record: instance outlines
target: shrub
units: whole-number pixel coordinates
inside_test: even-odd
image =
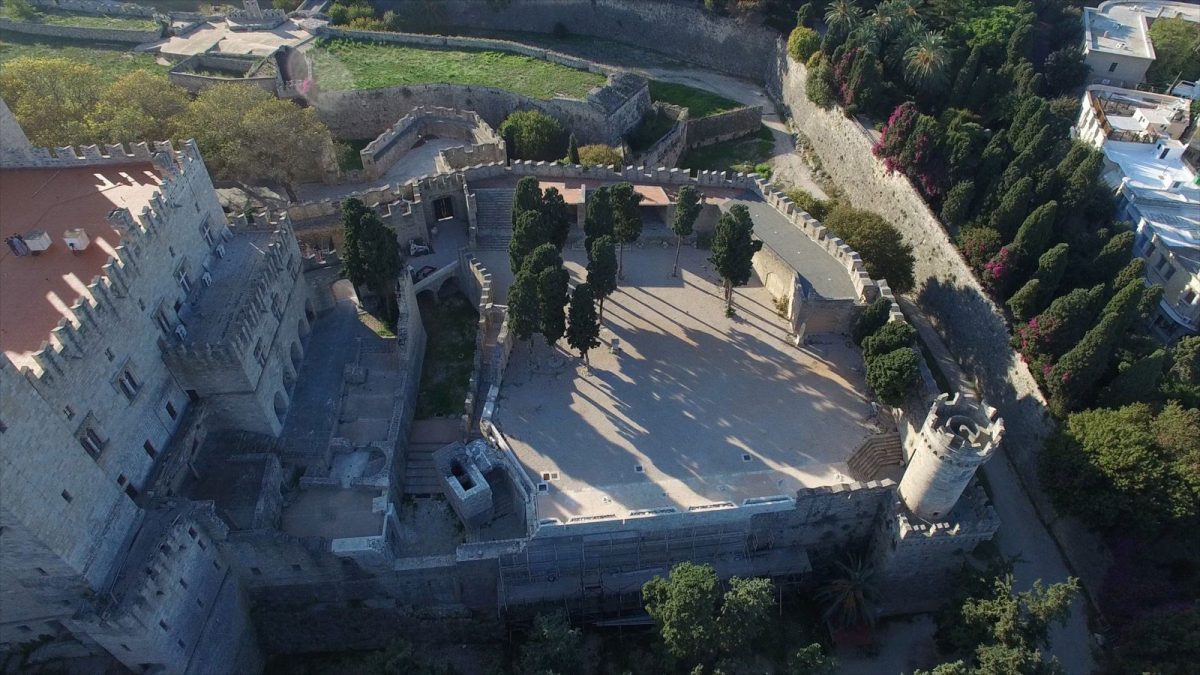
[[[915,329],[905,321],[890,321],[862,341],[863,356],[868,361],[878,356],[903,348],[912,346],[916,333]]]
[[[982,275],[986,263],[999,253],[1003,242],[1000,233],[991,227],[973,227],[965,230],[959,235],[958,242],[959,247],[970,266],[978,275]]]
[[[23,21],[28,21],[33,19],[38,16],[39,12],[28,0],[6,0],[4,12],[10,18]]]
[[[797,26],[790,34],[787,42],[789,55],[798,62],[805,62],[820,49],[820,36],[812,29],[802,26]]]
[[[620,149],[601,144],[591,144],[579,147],[578,151],[580,164],[587,166],[621,166],[623,162],[623,158]]]
[[[506,142],[509,154],[514,158],[538,161],[552,161],[562,158],[566,153],[567,136],[561,124],[556,119],[536,110],[512,112],[502,123],[499,130]]]
[[[944,224],[952,228],[958,228],[965,224],[970,215],[972,203],[975,191],[975,183],[969,179],[955,184],[947,193],[941,209],[941,218]]]
[[[851,336],[856,345],[862,345],[865,339],[873,334],[888,322],[893,304],[889,299],[881,297],[868,306],[856,317],[851,326]]]
[[[785,195],[801,209],[808,213],[814,218],[818,220],[824,220],[828,213],[830,206],[829,202],[822,200],[807,192],[797,188],[786,190]]]
[[[837,102],[837,93],[835,88],[833,71],[827,59],[817,52],[809,62],[805,91],[808,99],[821,108],[828,109]],[[816,64],[812,63],[815,58]]]
[[[824,221],[824,225],[860,255],[868,272],[873,279],[885,279],[897,294],[911,291],[915,284],[913,268],[915,263],[911,245],[905,243],[902,235],[897,229],[877,214],[840,205],[832,210]]]
[[[912,348],[901,348],[875,357],[867,361],[867,382],[881,402],[894,407],[900,405],[915,383],[919,374],[919,363],[917,353]]]

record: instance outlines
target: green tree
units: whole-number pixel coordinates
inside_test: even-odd
[[[939,634],[950,625],[959,635],[971,637],[957,645],[960,650],[969,652],[971,666],[959,661],[940,666],[931,671],[932,675],[1053,675],[1064,672],[1054,659],[1044,663],[1040,650],[1049,646],[1049,630],[1052,623],[1065,623],[1070,611],[1070,604],[1079,591],[1078,581],[1073,578],[1045,587],[1039,579],[1029,590],[1014,594],[1012,575],[1005,575],[993,579],[990,590],[958,600],[958,605],[938,616]]]
[[[543,675],[571,673],[576,671],[585,658],[581,631],[571,626],[565,614],[561,611],[548,614],[541,614],[536,617],[528,638],[521,647],[517,671],[529,675]]]
[[[918,37],[905,52],[905,79],[928,93],[936,91],[946,84],[947,70],[950,64],[950,55],[944,37],[939,33],[930,31]]]
[[[585,364],[589,364],[588,351],[600,345],[600,321],[597,313],[595,295],[589,283],[581,283],[572,291],[568,313],[568,325],[566,333],[568,344],[579,351]]]
[[[688,663],[708,663],[716,654],[721,641],[717,618],[720,596],[717,574],[710,566],[684,562],[674,565],[667,579],[656,576],[644,585],[642,592],[646,610],[657,625],[668,652],[676,658]]]
[[[1003,243],[1000,233],[991,227],[969,227],[961,232],[958,239],[958,245],[968,263],[976,273],[981,275],[987,262],[997,255]]]
[[[753,255],[762,249],[762,242],[753,239],[753,224],[748,210],[744,205],[738,204],[732,207],[720,217],[715,231],[709,260],[722,280],[727,314],[732,315],[733,288],[748,282],[753,272],[752,265]]]
[[[816,594],[818,600],[824,604],[823,616],[826,621],[838,628],[848,628],[863,625],[873,625],[879,596],[874,567],[865,558],[851,557],[844,561],[836,561],[836,570],[832,578],[819,588]]]
[[[1132,231],[1125,230],[1114,234],[1105,244],[1088,267],[1088,278],[1094,283],[1106,283],[1118,275],[1125,266],[1132,264],[1145,264],[1130,261],[1135,235]],[[1140,270],[1136,276],[1142,276]]]
[[[1150,24],[1149,35],[1154,47],[1155,58],[1146,72],[1146,82],[1159,85],[1168,85],[1178,80],[1197,81],[1200,77],[1200,24],[1188,19],[1171,17],[1156,19]]]
[[[510,261],[510,269],[515,273],[523,267],[526,257],[535,249],[543,244],[549,243],[550,236],[544,215],[538,210],[528,210],[521,213],[518,217],[508,249]]]
[[[633,185],[627,182],[623,182],[612,186],[610,196],[614,213],[613,233],[618,243],[618,278],[623,278],[623,252],[626,244],[630,244],[634,242],[640,237],[643,224],[639,209],[639,205],[643,198],[641,194],[637,193]]]
[[[599,303],[599,322],[603,322],[603,311],[605,299],[613,293],[618,288],[616,243],[611,235],[603,235],[593,242],[589,254],[589,262],[587,266],[587,281]]]
[[[508,307],[506,320],[510,331],[516,339],[527,343],[532,351],[531,336],[539,330],[540,319],[538,277],[526,268],[518,271],[508,291],[507,297]]]
[[[1090,71],[1090,67],[1085,64],[1082,50],[1076,46],[1071,45],[1057,50],[1049,54],[1044,63],[1044,71],[1047,86],[1052,94],[1067,94],[1083,84]]]
[[[905,293],[913,289],[915,283],[913,270],[915,263],[912,246],[906,243],[899,231],[877,214],[840,205],[832,209],[823,224],[861,256],[867,271],[873,279],[886,279],[893,290],[898,293]]]
[[[656,576],[643,586],[643,597],[647,612],[656,623],[669,653],[685,664],[707,665],[719,655],[730,656],[744,654],[765,634],[772,622],[775,588],[769,579],[731,577],[727,592],[721,595],[717,575],[711,566],[685,562],[673,566],[667,579]]]
[[[127,143],[167,139],[171,137],[171,120],[186,110],[190,102],[187,91],[170,83],[164,74],[143,70],[137,70],[126,74],[106,88],[86,120],[93,137],[107,143]]]
[[[1159,398],[1159,387],[1164,374],[1168,359],[1168,352],[1163,349],[1157,349],[1149,355],[1119,367],[1117,376],[1099,393],[1098,402],[1105,407],[1117,407],[1137,402],[1152,402]]]
[[[880,297],[867,306],[854,320],[851,325],[851,337],[856,344],[861,346],[867,337],[872,335],[889,322],[892,306],[892,301],[884,297]]]
[[[538,110],[524,110],[511,113],[501,124],[499,131],[505,142],[511,156],[520,159],[539,161],[553,161],[564,156],[567,142],[565,131],[558,120]]]
[[[692,185],[686,185],[680,188],[676,198],[675,209],[671,225],[672,231],[677,237],[677,246],[671,276],[677,276],[680,251],[683,238],[692,235],[695,222],[703,207],[699,193]]]
[[[992,214],[988,226],[999,232],[1004,237],[1011,237],[1018,225],[1022,223],[1028,213],[1030,203],[1033,197],[1035,184],[1031,177],[1027,176],[1021,178],[1005,193],[998,207]]]
[[[805,63],[820,47],[820,36],[813,30],[802,25],[798,25],[790,33],[787,44],[788,48],[788,53],[796,62]]]
[[[855,0],[835,0],[828,5],[825,17],[825,24],[830,32],[844,36],[849,34],[859,23],[862,18],[862,11],[857,5]]]
[[[1148,534],[1170,524],[1192,526],[1200,512],[1200,473],[1196,443],[1200,436],[1200,412],[1171,402],[1156,417],[1146,403],[1137,403],[1117,409],[1096,409],[1072,414],[1046,444],[1040,457],[1040,473],[1046,484],[1056,485],[1051,495],[1059,509],[1077,516],[1091,526],[1101,530],[1140,528]]]
[[[543,200],[543,194],[538,179],[533,176],[525,176],[520,179],[515,187],[511,219],[512,226],[516,229],[518,220],[522,214],[533,211],[540,212]]]
[[[1024,259],[1031,260],[1041,256],[1046,249],[1054,233],[1053,229],[1058,207],[1057,202],[1051,201],[1038,207],[1024,220],[1013,239],[1012,246]]]
[[[905,321],[889,321],[862,341],[863,358],[869,362],[872,358],[903,348],[911,347],[916,336],[916,330]]]
[[[1179,340],[1170,352],[1170,363],[1162,385],[1162,392],[1165,397],[1181,401],[1186,406],[1190,408],[1200,407],[1200,336],[1185,336]]]
[[[948,227],[957,229],[965,225],[971,214],[971,206],[974,198],[975,184],[972,180],[964,180],[954,185],[946,194],[941,211],[941,219]]]
[[[366,285],[377,296],[385,319],[389,323],[395,320],[394,286],[401,271],[399,246],[394,232],[385,226],[375,211],[364,207],[355,199],[348,200],[343,206],[344,249],[355,247],[353,251],[343,251],[345,276],[357,287]]]
[[[807,76],[805,87],[806,97],[820,108],[827,109],[837,102],[837,93],[835,89],[833,70],[828,60],[822,53],[818,52],[808,61]]]
[[[553,244],[561,252],[564,248],[570,233],[571,224],[570,219],[570,213],[563,197],[556,188],[550,187],[544,192],[540,206],[549,242]]]
[[[621,149],[602,144],[591,144],[583,146],[579,149],[580,163],[585,166],[621,166],[624,160]]]
[[[1165,675],[1185,675],[1194,672],[1196,663],[1200,662],[1200,640],[1195,639],[1200,633],[1200,606],[1194,603],[1189,606],[1160,609],[1137,621],[1128,631],[1121,644],[1115,649],[1116,659],[1120,672],[1129,674],[1154,673]]]
[[[877,355],[866,362],[867,369],[866,380],[881,402],[894,407],[899,406],[915,384],[919,375],[919,357],[912,348],[901,348],[893,351]]]
[[[785,673],[789,675],[835,675],[838,669],[838,664],[836,659],[825,654],[822,646],[818,643],[813,643],[798,649],[789,656]]]
[[[573,165],[581,165],[579,147],[575,134],[571,133],[569,136],[567,154],[567,163]]]
[[[103,89],[101,71],[94,66],[65,58],[19,57],[0,65],[0,94],[33,145],[37,147],[53,147],[91,143],[92,136],[86,120],[100,98]]]
[[[585,249],[588,253],[590,258],[594,242],[602,236],[614,236],[614,211],[611,196],[611,189],[607,186],[601,186],[592,191],[587,197],[584,231],[585,231]]]
[[[566,328],[565,309],[568,299],[570,277],[568,272],[564,269],[558,249],[551,243],[542,243],[526,256],[520,271],[532,275],[536,280],[537,304],[537,329],[542,335],[548,346],[552,346],[564,335]]]
[[[1083,338],[1054,365],[1046,379],[1051,401],[1051,407],[1057,414],[1064,414],[1085,405],[1090,398],[1096,385],[1108,372],[1110,359],[1114,349],[1138,315],[1140,304],[1147,289],[1139,280],[1126,285],[1112,298],[1102,314],[1099,323],[1085,334]]]
[[[186,110],[173,119],[174,137],[195,138],[209,168],[216,177],[245,183],[280,182],[292,200],[296,199],[294,185],[299,182],[322,178],[335,157],[330,131],[319,119],[313,107],[302,108],[291,101],[279,99],[262,89],[236,84],[222,84],[203,90]]]

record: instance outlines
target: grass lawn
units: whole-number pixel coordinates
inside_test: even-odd
[[[418,296],[423,325],[427,333],[427,344],[414,418],[424,419],[438,415],[461,415],[470,380],[475,350],[475,340],[479,315],[466,297],[458,293],[433,301],[426,292]]]
[[[59,12],[42,12],[36,21],[48,25],[68,26],[94,28],[104,28],[149,31],[153,31],[159,29],[159,24],[153,20],[148,18],[120,16],[105,16]]]
[[[147,54],[135,54],[123,48],[105,48],[97,46],[82,47],[69,45],[62,42],[35,40],[0,32],[0,68],[9,60],[25,56],[37,58],[64,58],[95,66],[100,70],[102,79],[107,83],[135,70],[156,70],[165,71],[166,67],[156,63],[153,57]]]
[[[338,142],[336,145],[338,166],[343,171],[350,171],[361,170],[363,166],[360,153],[372,140],[352,140],[350,141]]]
[[[692,119],[709,116],[743,107],[740,103],[708,91],[685,85],[652,80],[649,84],[651,100],[688,108]]]
[[[604,76],[517,54],[492,51],[447,50],[419,48],[400,45],[343,40],[333,40],[323,44],[312,51],[319,87],[329,91],[384,88],[393,86],[440,83],[487,86],[503,89],[538,99],[547,99],[557,95],[582,99],[590,89],[607,81]]]
[[[690,150],[681,159],[679,163],[680,168],[724,171],[731,170],[752,173],[756,164],[767,161],[771,156],[773,140],[770,130],[766,126],[761,126],[756,134]]]

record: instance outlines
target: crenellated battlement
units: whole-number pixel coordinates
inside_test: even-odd
[[[27,150],[24,157],[7,157],[0,161],[0,168],[30,168],[75,167],[114,165],[153,161],[157,153],[167,153],[174,157],[174,164],[181,168],[189,162],[201,159],[193,141],[188,140],[179,152],[175,151],[170,141],[151,143],[114,144],[77,146],[64,146],[53,148],[32,148]]]
[[[928,433],[937,435],[944,439],[944,447],[953,454],[973,456],[980,462],[985,461],[997,448],[1004,436],[1004,423],[995,408],[984,404],[976,398],[957,392],[952,397],[945,393],[939,395],[933,403],[925,422]]]

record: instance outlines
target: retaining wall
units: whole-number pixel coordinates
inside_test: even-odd
[[[124,29],[69,26],[14,21],[0,17],[0,29],[19,33],[73,40],[134,44],[139,44],[159,40],[163,30],[149,31]]]
[[[34,6],[47,9],[100,15],[142,17],[153,17],[156,13],[155,8],[132,3],[111,2],[96,0],[31,0]]]
[[[748,135],[757,132],[760,126],[763,112],[761,106],[739,108],[724,113],[698,118],[688,118],[687,123],[687,148],[697,148]]]
[[[762,79],[773,65],[775,32],[749,20],[735,20],[706,13],[701,3],[690,0],[511,0],[503,4],[484,0],[442,0],[433,4],[422,0],[377,0],[374,4],[382,10],[395,10],[407,26],[422,32],[465,30],[472,31],[509,31],[553,33],[559,25],[571,33],[618,41],[671,55],[689,63],[756,80]]]
[[[872,142],[864,128],[835,109],[827,111],[812,104],[805,95],[805,66],[788,58],[781,42],[775,77],[768,84],[770,92],[788,108],[794,126],[808,137],[834,181],[842,187],[853,206],[875,211],[895,225],[913,247],[916,260],[914,272],[919,288],[912,296],[937,323],[948,344],[966,370],[978,381],[983,396],[1000,411],[1010,430],[1005,446],[1027,484],[1036,482],[1036,455],[1052,425],[1045,412],[1045,401],[1030,372],[1009,345],[1009,331],[1002,313],[986,294],[944,228],[904,175],[888,174],[871,151]]]

